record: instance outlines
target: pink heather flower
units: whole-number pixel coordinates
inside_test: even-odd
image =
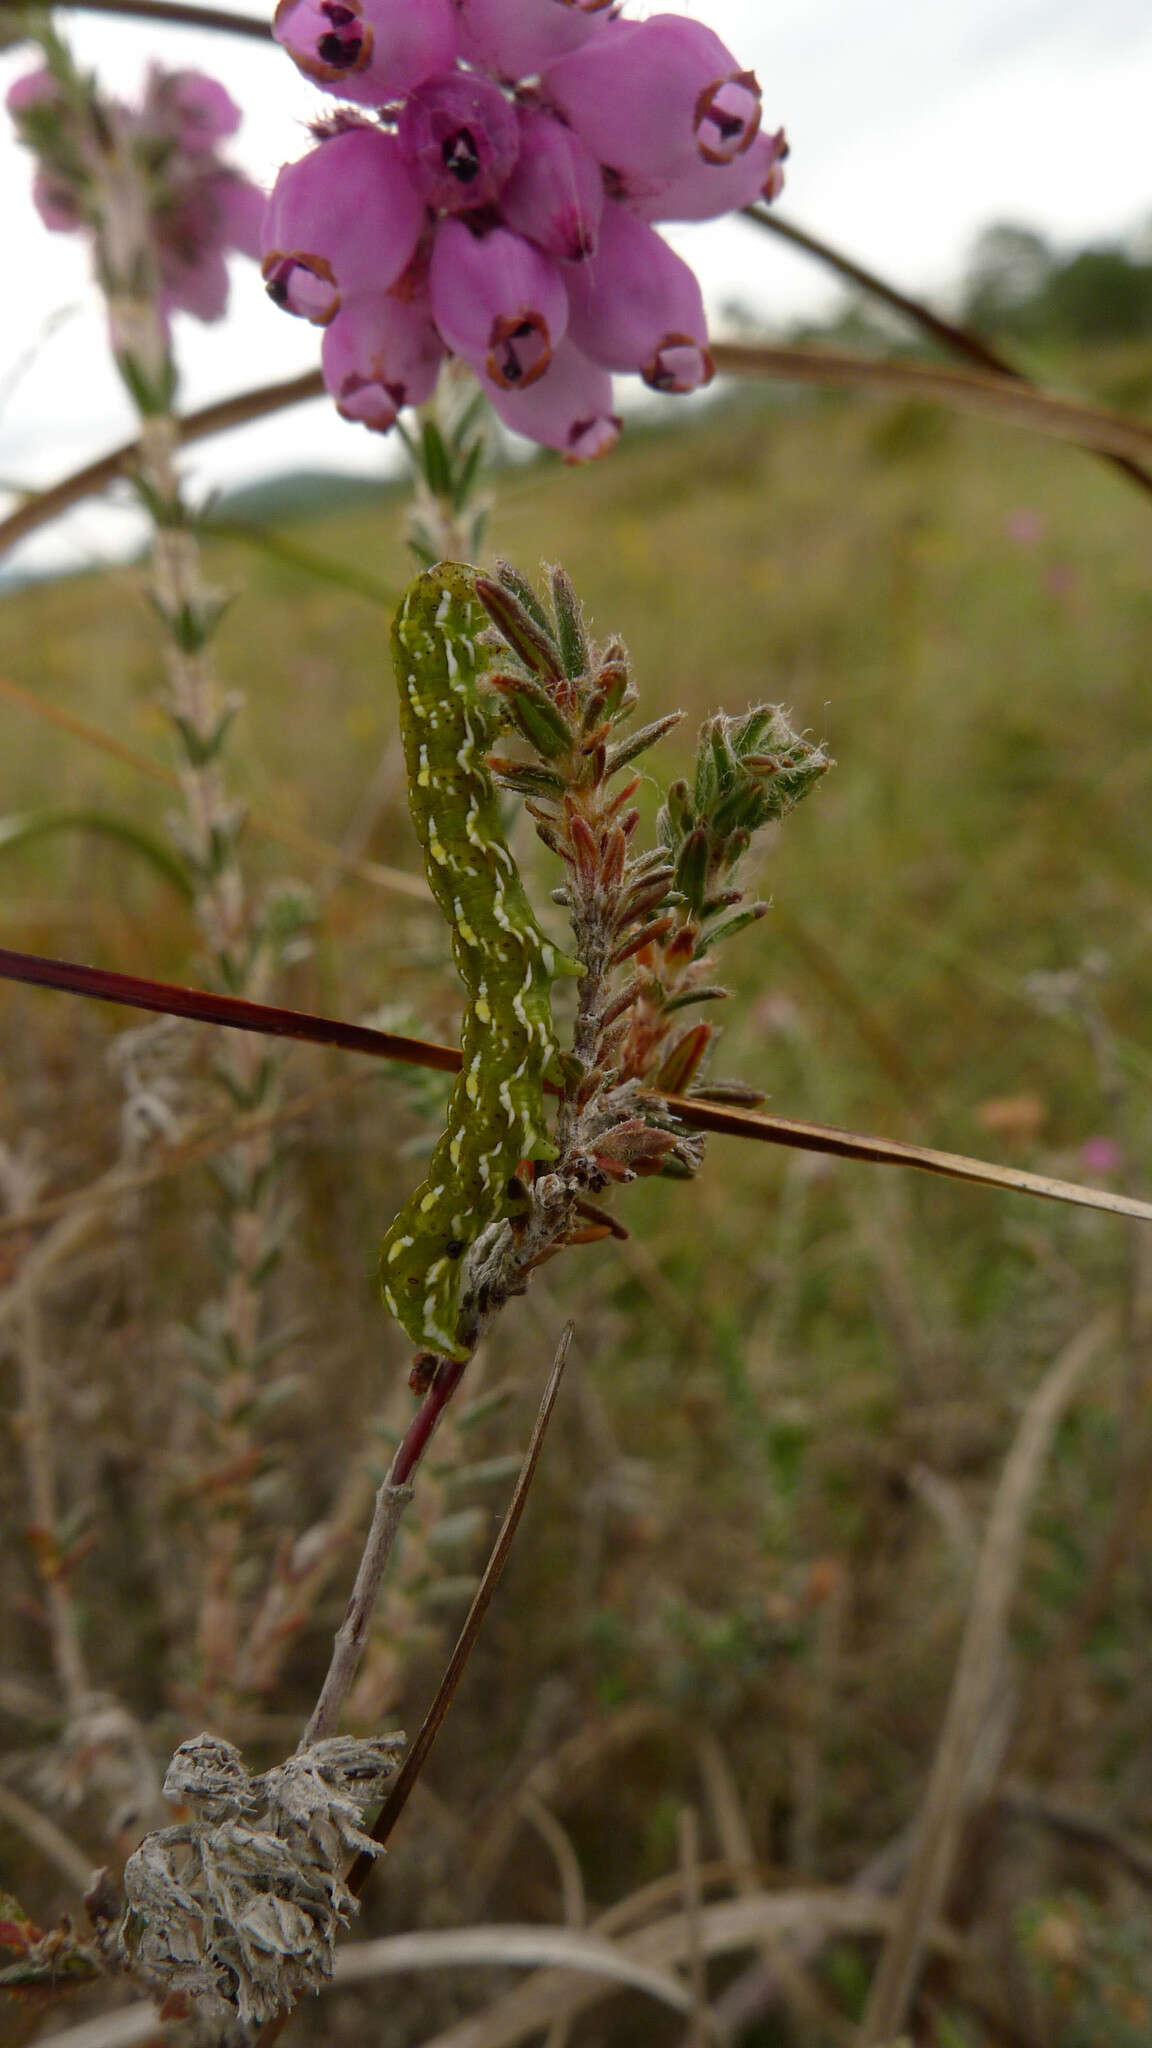
[[[611,375],[582,356],[570,341],[564,341],[556,351],[547,375],[527,388],[505,388],[480,373],[480,381],[501,420],[513,430],[542,445],[559,450],[571,462],[582,462],[609,451],[619,438],[623,422],[613,413]]]
[[[433,394],[445,352],[426,301],[410,301],[386,293],[348,299],[324,333],[321,355],[325,382],[342,416],[379,432],[387,432],[405,406],[422,404]]]
[[[135,108],[106,100],[86,109],[64,92],[46,67],[39,67],[12,85],[6,101],[21,134],[38,159],[32,195],[45,224],[54,231],[88,230],[100,241],[99,265],[107,269],[107,194],[102,153],[96,145],[97,119],[114,126],[131,153],[146,203],[162,316],[179,309],[210,322],[224,313],[228,294],[227,252],[257,256],[265,196],[218,154],[217,143],[235,132],[241,116],[229,93],[215,80],[195,70],[168,72],[155,66],[150,70],[141,104]]]
[[[431,254],[429,285],[433,318],[447,345],[500,388],[525,388],[544,375],[568,323],[568,298],[556,267],[527,241],[500,227],[478,235],[462,222],[450,219],[439,226]]]
[[[634,213],[653,223],[712,219],[760,201],[770,202],[778,197],[784,186],[784,163],[789,150],[783,129],[772,134],[760,130],[747,150],[727,164],[719,165],[703,160],[682,175],[666,183],[650,195],[629,202]]]
[[[597,255],[569,272],[570,335],[578,348],[595,362],[614,370],[639,370],[645,381],[658,391],[687,392],[709,382],[713,373],[702,298],[695,274],[650,227],[624,206],[612,201],[604,209]]]
[[[263,193],[239,175],[213,167],[212,173],[190,184],[178,202],[164,212],[158,223],[157,249],[161,286],[161,305],[166,314],[180,309],[209,324],[223,316],[227,308],[229,283],[225,252],[230,249],[257,259],[265,204]]]
[[[277,2],[272,32],[303,72],[317,84],[337,92],[341,98],[374,107],[398,98],[454,62],[458,42],[452,0],[282,0]]]
[[[141,116],[144,125],[154,126],[172,138],[180,150],[190,154],[212,152],[218,142],[235,134],[241,123],[241,111],[224,87],[212,77],[195,71],[166,72],[153,65],[149,73]]]
[[[501,213],[509,226],[552,257],[579,262],[595,250],[604,201],[603,177],[598,161],[576,134],[543,110],[522,106],[518,113],[520,136],[518,164],[501,197]]]
[[[481,78],[454,71],[428,80],[407,98],[399,116],[398,140],[418,191],[431,207],[457,213],[497,201],[515,166],[519,149],[519,132],[515,112],[497,86]]]
[[[324,139],[310,154],[281,170],[271,195],[264,224],[262,273],[270,297],[281,307],[320,326],[334,318],[345,295],[386,292],[409,264],[424,226],[425,212],[395,137],[375,128],[355,126]]]
[[[52,232],[75,232],[85,225],[85,216],[71,187],[53,178],[51,173],[38,168],[33,177],[32,197],[42,223]]]
[[[12,83],[6,95],[5,103],[8,111],[14,118],[34,108],[62,102],[62,95],[59,85],[48,68],[42,64]]]
[[[467,62],[510,84],[534,76],[548,63],[579,46],[607,18],[606,11],[613,0],[458,0],[461,55]]]
[[[621,183],[625,196],[644,195],[691,170],[699,162],[727,164],[750,147],[760,124],[760,89],[753,73],[741,70],[717,36],[702,24],[674,15],[657,15],[640,22],[612,20],[574,52],[549,65],[543,73],[541,89],[545,100],[557,109]]]
[[[268,210],[263,275],[276,302],[328,329],[323,349],[325,377],[345,415],[385,432],[400,408],[430,391],[441,348],[458,354],[474,369],[507,425],[579,461],[613,445],[621,426],[612,408],[611,371],[639,372],[658,391],[687,393],[712,375],[702,299],[694,274],[655,232],[653,222],[713,218],[780,191],[784,133],[761,134],[759,84],[708,27],[675,14],[624,21],[614,0],[278,0],[275,31],[305,71],[334,94],[380,110],[381,125],[354,129],[352,114],[337,115],[311,155],[280,173]]]

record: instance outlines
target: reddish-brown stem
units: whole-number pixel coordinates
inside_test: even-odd
[[[434,1377],[395,1454],[389,1476],[390,1483],[397,1487],[409,1484],[447,1405],[458,1387],[468,1362],[441,1358],[438,1363]]]
[[[330,1045],[379,1057],[392,1058],[447,1072],[459,1071],[460,1051],[452,1047],[237,997],[0,948],[0,978],[76,993],[91,998],[236,1029]]]
[[[304,1013],[94,969],[0,948],[0,977],[77,992],[148,1009],[242,1029],[328,1044],[443,1071],[459,1071],[459,1049]],[[952,1153],[822,1125],[666,1094],[661,1099],[687,1127],[878,1164],[891,1164],[1152,1222],[1152,1205],[1099,1187],[1088,1187]]]

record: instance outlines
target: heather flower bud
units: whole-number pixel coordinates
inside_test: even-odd
[[[74,232],[83,226],[85,218],[74,191],[47,172],[39,168],[33,178],[32,195],[35,206],[43,225],[52,232]]]
[[[405,93],[453,63],[456,53],[456,28],[451,0],[420,0],[417,7],[408,0],[278,0],[272,34],[286,48],[300,69],[315,83],[357,103],[378,106]]]
[[[426,216],[394,136],[359,125],[336,134],[280,173],[270,199],[265,224],[262,272],[269,295],[281,308],[324,326],[335,316],[345,295],[387,291],[412,259]]]
[[[231,249],[257,259],[265,206],[264,195],[240,175],[224,170],[195,181],[164,214],[164,234],[158,249],[162,309],[166,313],[180,309],[207,323],[222,318],[227,308],[229,283],[225,252]]]
[[[611,0],[459,0],[461,54],[467,62],[511,83],[538,73],[547,64],[576,47],[606,21]]]
[[[579,261],[594,252],[604,203],[603,179],[599,162],[576,134],[543,110],[527,107],[519,110],[520,148],[518,164],[501,198],[501,212],[508,225],[551,256],[568,261]]]
[[[481,78],[455,71],[429,80],[407,98],[399,118],[398,133],[400,144],[421,197],[431,206],[453,214],[495,202],[515,167],[520,144],[515,112],[497,86]]]
[[[425,303],[409,301],[387,293],[352,298],[344,304],[323,335],[322,363],[325,382],[342,416],[378,432],[387,432],[405,405],[419,405],[432,396],[445,352]]]
[[[575,51],[545,68],[541,90],[618,179],[628,196],[652,195],[659,186],[685,174],[701,161],[716,165],[730,162],[751,146],[760,122],[760,90],[754,74],[738,69],[734,58],[711,30],[699,23],[674,15],[657,15],[640,22],[612,21]]]
[[[150,70],[140,106],[128,106],[79,89],[67,91],[43,65],[13,83],[6,100],[20,134],[37,158],[33,195],[43,221],[53,231],[88,230],[94,238],[99,275],[120,292],[145,269],[155,286],[162,319],[178,308],[209,322],[224,314],[228,292],[227,251],[257,256],[265,196],[217,153],[217,144],[236,130],[241,116],[232,98],[217,81],[197,71]],[[114,189],[108,180],[108,153],[114,136],[120,167]]]
[[[41,65],[14,81],[6,93],[5,104],[12,117],[28,114],[29,110],[64,104],[60,86],[49,69]]]
[[[144,121],[172,137],[178,147],[190,154],[212,151],[218,142],[236,133],[241,121],[240,110],[226,89],[213,77],[194,71],[165,72],[154,65],[149,74],[142,113]]]
[[[609,373],[580,354],[570,341],[565,340],[555,353],[547,374],[527,389],[501,387],[482,374],[480,380],[497,413],[507,426],[544,446],[557,449],[571,462],[583,462],[610,450],[619,438],[623,422],[612,412],[612,388]]]
[[[611,202],[605,208],[597,254],[569,274],[570,327],[573,341],[585,354],[608,369],[637,370],[654,389],[676,393],[688,392],[708,382],[713,374],[702,297],[694,273],[653,230],[625,207]]]
[[[432,252],[429,281],[433,316],[446,343],[499,388],[522,390],[544,376],[567,325],[569,302],[555,265],[520,237],[501,227],[479,237],[461,222],[449,219],[439,226]]]
[[[761,130],[746,151],[731,162],[720,165],[704,160],[651,194],[629,202],[640,218],[653,222],[690,221],[712,219],[760,201],[770,202],[779,196],[784,184],[784,162],[789,151],[783,129],[772,134]]]

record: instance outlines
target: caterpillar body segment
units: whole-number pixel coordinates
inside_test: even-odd
[[[579,970],[553,945],[536,921],[502,829],[497,794],[486,760],[500,721],[499,707],[478,688],[476,644],[489,619],[475,598],[472,571],[448,562],[422,574],[407,592],[394,623],[393,644],[410,807],[432,893],[450,927],[454,960],[468,995],[461,1033],[463,1065],[449,1098],[445,1130],[433,1151],[426,1176],[390,1227],[381,1246],[381,1288],[386,1304],[416,1345],[459,1359],[468,1353],[457,1336],[459,1288],[464,1257],[484,1227],[511,1212],[509,1185],[522,1159],[555,1157],[545,1111],[543,1081],[557,1073],[558,1052],[549,988],[558,973]]]

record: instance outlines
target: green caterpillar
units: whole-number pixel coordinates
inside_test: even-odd
[[[502,831],[494,783],[485,759],[501,719],[497,702],[477,686],[476,642],[488,619],[475,597],[473,573],[461,564],[443,563],[421,575],[405,594],[393,628],[393,646],[410,806],[432,893],[451,927],[454,960],[469,997],[461,1032],[463,1067],[450,1095],[446,1128],[434,1149],[427,1174],[386,1233],[381,1251],[381,1288],[387,1307],[418,1346],[458,1359],[468,1355],[456,1332],[463,1256],[490,1222],[510,1212],[510,1182],[521,1159],[555,1157],[545,1115],[543,1080],[557,1075],[557,1052],[549,985],[559,972],[579,971],[552,945],[537,923]]]

